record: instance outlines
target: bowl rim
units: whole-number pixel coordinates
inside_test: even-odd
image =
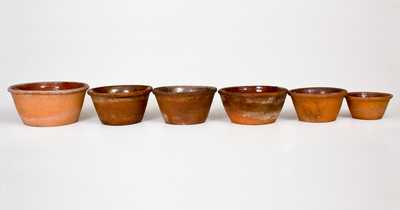
[[[268,96],[285,95],[288,93],[288,89],[284,88],[284,87],[269,85],[245,85],[241,86],[232,86],[226,87],[219,89],[218,93],[221,95],[243,96],[245,97],[264,96]],[[271,88],[275,88],[279,89],[277,91],[269,92],[233,92],[229,91],[229,89],[238,88],[258,88],[256,87]]]
[[[172,85],[170,86],[161,86],[153,89],[152,91],[155,96],[160,95],[179,96],[186,96],[195,95],[210,94],[214,94],[217,90],[217,88],[212,86],[194,85]],[[175,88],[192,88],[199,89],[199,91],[189,92],[177,92],[165,91],[162,89],[168,88],[166,89]]]
[[[89,89],[87,93],[88,95],[93,96],[97,96],[115,98],[119,98],[128,97],[139,96],[149,94],[152,90],[153,89],[151,86],[147,85],[111,85],[107,86],[101,86]],[[135,88],[142,87],[143,89],[127,93],[109,93],[95,92],[98,90],[102,88],[114,88],[112,87],[127,88]]]
[[[348,92],[346,96],[347,99],[358,100],[378,100],[389,99],[393,98],[393,94],[385,92],[367,91],[351,91],[353,92]],[[362,95],[365,94],[367,95],[366,97],[360,96],[358,94]],[[368,93],[369,94],[373,94],[376,96],[368,96]]]
[[[343,89],[344,88],[328,87],[305,87],[301,88],[292,89],[287,93],[291,96],[294,97],[298,96],[309,97],[315,97],[319,98],[332,97],[343,97],[347,95],[347,90]],[[319,89],[334,90],[335,92],[326,93],[322,94],[316,93],[300,93],[295,91],[303,90],[307,90],[308,89]]]
[[[13,94],[20,94],[39,95],[59,95],[68,94],[85,91],[89,89],[89,85],[85,83],[81,82],[67,81],[43,81],[41,82],[34,82],[22,83],[16,84],[9,86],[8,91]],[[62,83],[70,83],[79,85],[79,87],[77,88],[73,88],[61,90],[26,90],[18,89],[19,87],[27,85],[34,85],[47,84],[47,85],[51,84],[56,85],[56,84],[60,84]]]

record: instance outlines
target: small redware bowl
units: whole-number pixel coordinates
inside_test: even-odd
[[[110,125],[127,125],[137,123],[142,121],[144,115],[148,100],[149,94],[152,90],[152,87],[144,85],[120,85],[116,86],[107,86],[94,88],[89,90],[88,93],[91,97],[95,107],[97,113],[100,120],[103,124]]]
[[[154,89],[153,92],[156,97],[159,107],[165,122],[169,124],[177,124],[181,125],[194,124],[202,123],[206,121],[214,95],[217,89],[215,87],[205,86],[166,86],[164,87],[159,87]]]
[[[226,112],[232,123],[248,125],[254,125],[267,124],[275,122],[279,116],[285,101],[288,90],[284,88],[272,86],[237,86],[233,87],[223,88],[218,91],[220,95]]]
[[[368,120],[377,120],[383,118],[385,112],[389,102],[393,95],[389,93],[375,92],[351,92],[347,94],[346,99],[349,109],[353,118],[357,119]]]
[[[340,111],[343,99],[347,92],[346,90],[338,88],[326,87],[311,87],[309,88],[302,88],[291,90],[290,89],[289,94],[292,98],[293,103],[299,120],[301,121],[318,123],[335,121]]]
[[[87,84],[78,82],[37,82],[35,83],[31,83],[19,84],[11,86],[8,89],[12,96],[17,110],[24,124],[31,126],[36,126],[40,127],[49,126],[58,126],[78,122],[86,91],[89,87]]]

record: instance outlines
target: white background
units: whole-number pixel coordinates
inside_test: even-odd
[[[239,209],[248,210],[265,209],[288,210],[400,210],[400,141],[398,133],[400,128],[399,94],[400,90],[400,0],[394,0],[201,0],[143,0],[0,0],[0,6],[0,196],[0,209],[9,210],[115,209],[172,210]],[[218,87],[255,84],[276,85],[291,88],[320,85],[341,87],[348,90],[385,91],[395,94],[384,119],[379,121],[362,121],[350,119],[346,103],[336,123],[311,124],[298,122],[289,96],[281,117],[276,124],[259,126],[243,126],[231,124],[224,113],[220,98],[216,95],[208,121],[204,124],[189,126],[164,125],[153,95],[149,100],[149,105],[143,123],[120,127],[103,126],[98,120],[88,96],[79,123],[67,126],[50,128],[30,128],[21,123],[6,88],[11,84],[47,80],[68,80],[86,82],[91,86],[118,84],[148,84],[154,86],[181,84],[212,85]]]

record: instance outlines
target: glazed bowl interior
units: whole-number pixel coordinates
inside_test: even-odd
[[[392,98],[393,96],[393,95],[388,93],[372,92],[351,92],[347,94],[350,97],[366,99],[381,98]]]
[[[153,92],[156,94],[176,95],[177,94],[206,94],[213,93],[217,90],[216,89],[215,87],[205,86],[164,86],[166,87],[161,87],[155,88]]]
[[[153,89],[149,86],[143,85],[120,85],[116,86],[107,86],[94,88],[90,90],[89,90],[88,94],[90,95],[107,96],[115,97],[122,96],[133,96],[138,95],[147,94]]]
[[[38,82],[36,83],[29,83],[14,85],[9,88],[10,93],[11,92],[18,93],[18,92],[23,93],[39,93],[44,92],[42,93],[62,92],[77,91],[86,90],[88,87],[88,85],[84,83],[76,82]]]
[[[346,94],[346,90],[338,88],[324,87],[313,87],[311,88],[303,88],[295,89],[290,91],[291,94],[312,95],[320,96],[339,95],[344,95]]]
[[[256,94],[254,95],[265,94],[273,94],[286,93],[287,91],[287,89],[279,87],[273,86],[239,86],[235,87],[232,87],[224,88],[220,90],[220,93],[224,94],[228,94],[247,95],[251,95]]]

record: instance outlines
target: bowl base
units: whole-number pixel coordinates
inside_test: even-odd
[[[251,121],[241,121],[231,120],[232,123],[242,125],[265,125],[272,124],[276,122],[276,119],[268,121],[260,121],[258,122],[253,120]]]
[[[31,122],[22,120],[23,124],[31,127],[55,127],[67,125],[77,123],[78,121],[78,119],[76,120],[71,121],[57,122],[44,123],[40,122]]]

